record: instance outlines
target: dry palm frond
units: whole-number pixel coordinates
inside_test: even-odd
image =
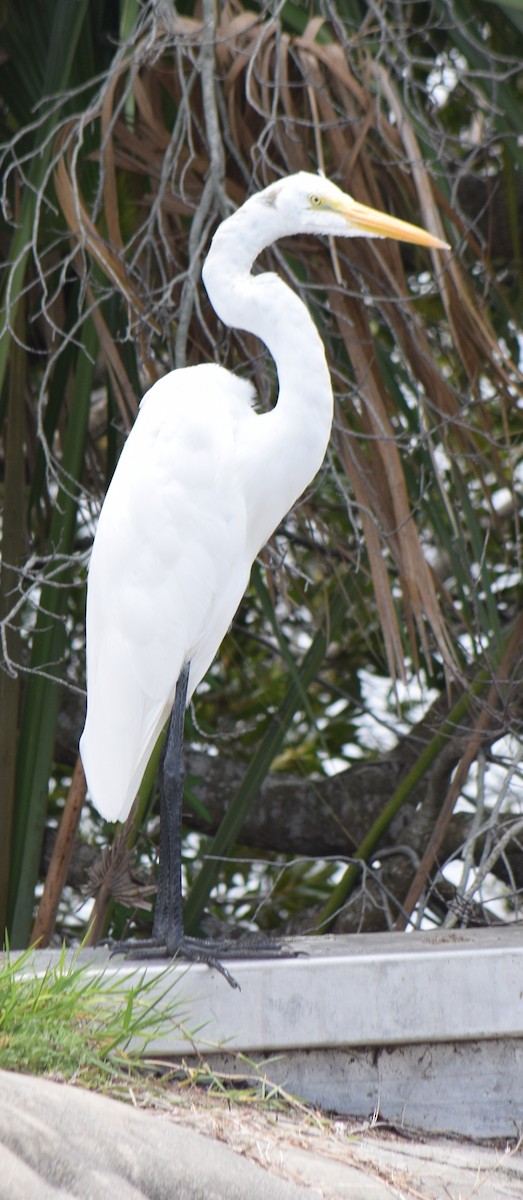
[[[87,883],[83,890],[84,896],[97,896],[102,889],[110,896],[124,905],[131,908],[138,907],[146,911],[152,911],[151,897],[155,895],[157,888],[156,883],[148,884],[132,871],[130,854],[124,839],[117,835],[110,846],[104,846],[97,861],[89,867]]]

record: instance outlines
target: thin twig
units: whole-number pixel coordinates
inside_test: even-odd
[[[503,691],[513,665],[520,653],[523,636],[523,613],[520,613],[497,672],[471,734],[469,742],[457,768],[419,867],[403,904],[403,914],[398,917],[395,926],[396,931],[404,929],[427,884],[456,804],[467,777],[471,765],[474,761],[482,745],[492,712],[499,703],[499,696]]]
[[[214,0],[202,0],[203,30],[200,54],[200,67],[203,107],[209,157],[209,170],[197,209],[192,221],[189,237],[188,249],[189,267],[182,289],[175,346],[176,367],[184,367],[186,363],[186,351],[189,328],[194,308],[196,289],[200,271],[202,251],[207,242],[214,215],[219,211],[224,217],[230,209],[224,186],[225,164],[215,91],[215,55],[216,21]]]

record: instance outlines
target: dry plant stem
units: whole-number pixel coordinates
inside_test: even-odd
[[[203,33],[200,55],[201,84],[205,123],[209,149],[209,171],[197,209],[191,225],[188,248],[189,262],[187,275],[182,290],[175,347],[175,361],[178,368],[185,367],[187,341],[193,310],[201,262],[201,254],[208,237],[209,225],[216,207],[225,216],[228,206],[224,187],[225,163],[215,93],[215,61],[214,50],[216,34],[216,24],[214,0],[203,0]]]
[[[506,849],[523,831],[523,819],[512,823],[504,835],[496,844],[490,855],[482,862],[478,873],[469,887],[458,894],[467,907],[473,904],[474,896],[489,873],[495,870],[496,864]],[[442,926],[446,929],[453,928],[457,924],[459,917],[457,912],[450,910]],[[515,880],[511,886],[515,891]],[[479,910],[482,911],[480,904]]]
[[[31,944],[38,943],[40,948],[48,946],[54,931],[58,907],[66,880],[73,849],[74,841],[86,792],[86,783],[80,757],[78,755],[74,769],[71,784],[56,839],[40,903],[31,936]]]
[[[519,613],[515,627],[493,682],[488,692],[484,706],[473,729],[467,748],[457,768],[451,785],[448,791],[431,836],[403,905],[403,910],[396,920],[394,927],[396,931],[404,930],[415,907],[424,891],[453,814],[454,808],[465,782],[471,765],[477,756],[482,745],[492,710],[496,707],[497,701],[520,650],[523,639],[523,613]]]

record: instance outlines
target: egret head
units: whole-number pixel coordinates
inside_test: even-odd
[[[445,248],[447,244],[425,230],[360,203],[344,192],[335,184],[323,176],[300,172],[275,182],[253,197],[248,205],[257,203],[265,209],[269,226],[271,209],[275,226],[279,226],[281,230],[277,235],[303,233],[319,235],[379,237],[403,241],[436,248]]]

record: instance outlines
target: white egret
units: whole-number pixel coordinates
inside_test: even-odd
[[[212,306],[223,323],[253,333],[266,344],[276,363],[279,387],[277,403],[270,412],[256,413],[252,385],[213,363],[173,371],[153,385],[143,398],[137,420],[125,444],[100,515],[89,568],[86,625],[87,663],[87,717],[79,747],[93,804],[108,821],[126,819],[157,738],[171,713],[160,774],[160,832],[158,892],[152,938],[142,943],[140,955],[176,955],[216,965],[234,983],[218,958],[244,955],[242,944],[190,938],[184,935],[180,859],[184,712],[194,690],[209,668],[246,589],[253,560],[320,468],[331,432],[333,397],[323,344],[305,305],[275,273],[250,274],[259,252],[280,238],[295,234],[384,237],[441,249],[445,244],[426,231],[358,203],[325,178],[302,172],[275,182],[250,198],[218,227],[203,268],[203,278]]]

